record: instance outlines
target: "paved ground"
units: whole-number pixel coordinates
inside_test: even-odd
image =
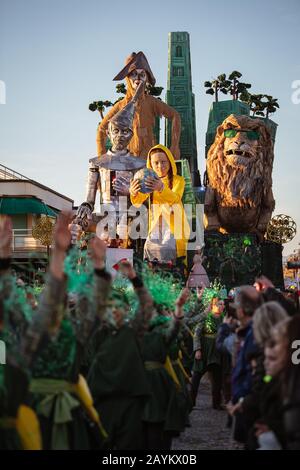
[[[211,404],[210,385],[208,381],[204,381],[200,385],[197,401],[197,405],[190,415],[191,427],[187,428],[181,436],[173,441],[173,450],[237,450],[240,448],[231,438],[231,429],[226,427],[227,421],[227,414],[225,411],[213,410]]]

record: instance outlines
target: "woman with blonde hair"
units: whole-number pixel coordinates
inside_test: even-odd
[[[279,303],[274,301],[270,301],[263,304],[257,309],[254,315],[253,320],[253,330],[256,343],[260,346],[264,347],[266,343],[270,338],[272,328],[277,324],[288,317],[287,313]]]

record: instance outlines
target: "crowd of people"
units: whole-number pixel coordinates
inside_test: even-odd
[[[300,316],[295,305],[262,276],[253,286],[239,286],[229,299],[222,288],[178,288],[178,283],[155,272],[148,279],[143,270],[135,269],[126,259],[118,264],[122,280],[113,280],[105,267],[106,244],[96,236],[89,242],[86,257],[70,262],[69,258],[71,237],[69,227],[73,215],[62,212],[57,219],[49,268],[41,294],[35,297],[29,289],[18,283],[11,269],[11,248],[12,226],[9,218],[1,218],[0,226],[0,345],[5,347],[5,364],[0,364],[0,449],[43,449],[47,450],[68,449],[168,450],[172,448],[172,440],[191,425],[190,415],[201,395],[198,390],[202,377],[207,373],[211,381],[212,407],[216,410],[226,410],[234,438],[248,450],[265,449],[300,449]]]

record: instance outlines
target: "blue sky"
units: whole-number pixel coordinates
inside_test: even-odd
[[[280,109],[274,117],[279,126],[276,138],[273,186],[276,202],[275,214],[284,213],[294,217],[300,230],[299,190],[300,184],[300,157],[299,153],[300,105],[292,102],[292,83],[300,78],[299,32],[300,16],[300,0],[253,0],[249,2],[234,0],[208,2],[196,0],[154,0],[150,2],[117,0],[0,0],[0,79],[6,83],[6,105],[0,105],[0,162],[73,198],[78,205],[84,198],[88,159],[95,156],[95,133],[98,116],[88,110],[88,104],[95,99],[113,99],[115,95],[115,83],[111,80],[123,65],[125,57],[133,51],[143,50],[146,54],[159,84],[166,88],[167,73],[168,31],[186,31],[190,32],[193,81],[193,90],[196,96],[196,117],[199,165],[202,172],[205,166],[204,161],[205,134],[211,96],[205,94],[203,82],[223,72],[241,71],[246,82],[252,83],[252,91],[271,94],[279,99]],[[285,247],[285,254],[294,250],[300,241],[300,235]]]

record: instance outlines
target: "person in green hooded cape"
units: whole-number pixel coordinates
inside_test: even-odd
[[[124,261],[120,263],[120,270],[131,282],[140,305],[132,318],[128,318],[129,305],[125,294],[117,290],[112,290],[105,314],[101,320],[100,324],[91,341],[88,356],[85,367],[88,372],[87,378],[95,401],[96,408],[101,414],[102,422],[109,435],[109,448],[121,450],[135,450],[144,448],[142,421],[142,416],[145,405],[149,397],[149,388],[140,350],[140,344],[143,337],[148,328],[149,322],[153,314],[153,301],[142,281],[137,275],[134,269],[129,262]]]
[[[158,449],[162,449],[167,450],[171,448],[172,440],[173,436],[183,431],[185,424],[185,417],[184,398],[180,392],[180,383],[174,371],[169,355],[170,346],[177,336],[179,332],[184,316],[182,308],[187,299],[189,293],[188,289],[184,289],[180,294],[176,301],[175,310],[172,315],[165,315],[166,311],[161,303],[157,305],[158,313],[150,323],[150,327],[149,331],[145,333],[142,343],[142,355],[151,392],[151,396],[146,405],[143,416],[146,448],[151,450]]]
[[[31,402],[38,415],[41,427],[44,449],[54,450],[83,449],[100,448],[107,435],[102,426],[99,415],[93,405],[93,400],[85,379],[80,373],[80,366],[84,353],[84,349],[105,306],[106,298],[110,288],[110,277],[105,270],[105,255],[106,247],[103,241],[96,237],[91,241],[90,246],[94,267],[94,274],[89,287],[92,293],[90,298],[81,294],[71,316],[67,308],[67,302],[66,277],[64,273],[64,262],[66,251],[70,245],[71,237],[68,226],[72,217],[65,217],[62,221],[59,217],[54,235],[55,245],[50,270],[57,280],[58,287],[62,293],[61,297],[54,296],[48,300],[51,304],[53,320],[52,325],[52,339],[39,354],[32,369],[32,379],[30,384]]]
[[[0,227],[0,336],[6,345],[7,361],[5,367],[1,366],[0,371],[0,447],[7,449],[19,449],[38,450],[42,448],[42,442],[39,423],[36,415],[32,409],[28,406],[30,381],[35,363],[41,352],[51,339],[57,319],[55,307],[63,300],[63,291],[61,287],[59,266],[64,255],[63,251],[55,246],[47,281],[36,312],[32,310],[27,300],[25,289],[17,287],[9,270],[11,253],[12,225],[8,218],[1,221]],[[65,218],[64,214],[59,218],[58,226],[64,223]]]
[[[206,314],[196,327],[194,334],[194,360],[192,382],[192,401],[195,406],[199,385],[202,377],[206,372],[210,373],[212,384],[212,405],[214,409],[222,409],[221,404],[222,372],[221,365],[222,359],[221,354],[216,347],[216,337],[218,328],[223,321],[225,304],[223,300],[216,294],[211,298],[210,306]]]

